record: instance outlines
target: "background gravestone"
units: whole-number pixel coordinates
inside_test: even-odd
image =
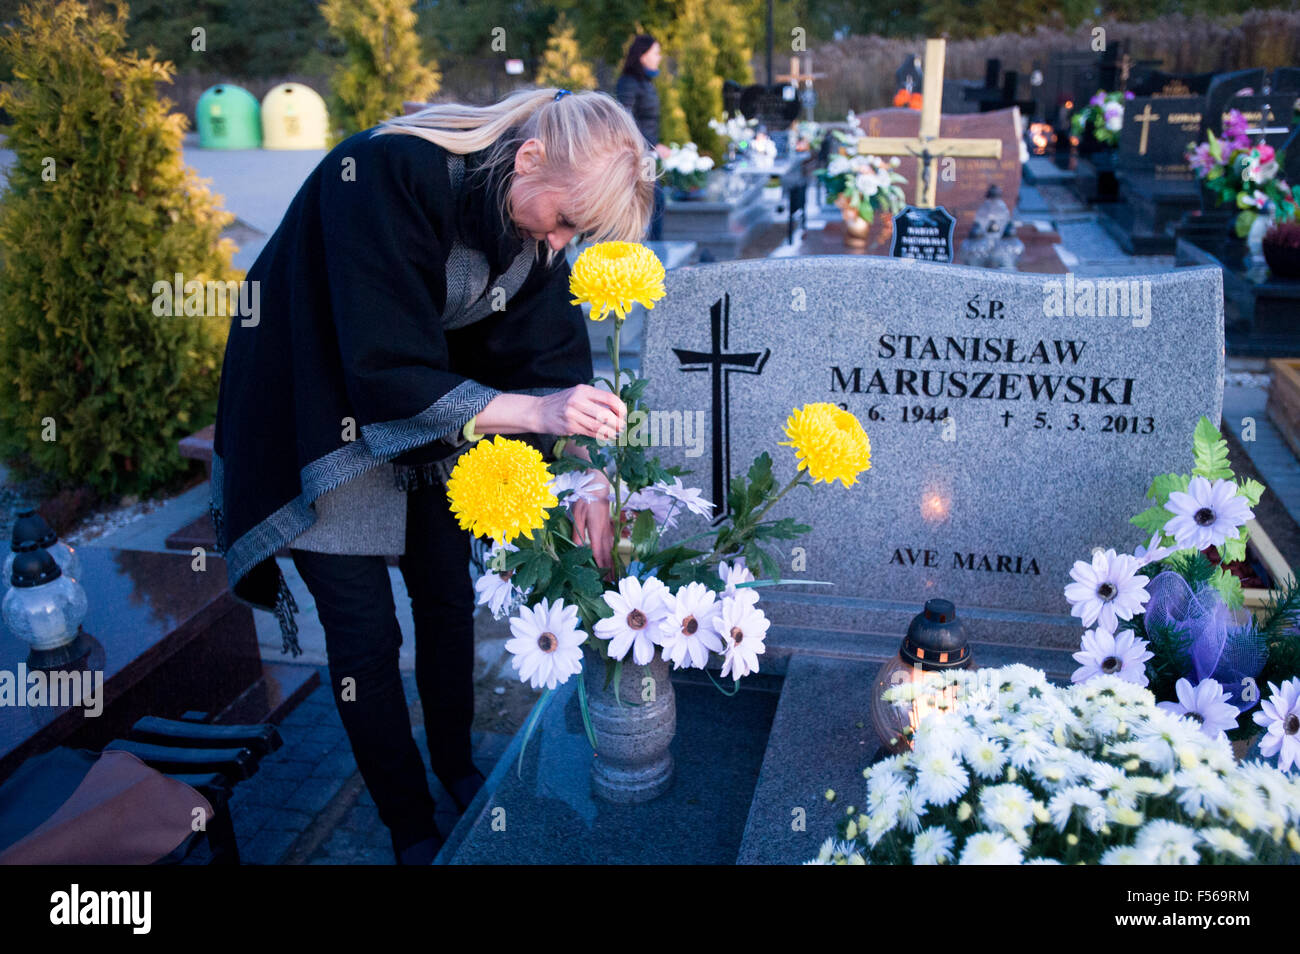
[[[957,219],[956,235],[965,235],[974,221],[974,214],[984,199],[990,185],[997,183],[1009,208],[1016,209],[1021,181],[1020,147],[1013,108],[993,112],[959,115],[942,114],[939,136],[953,138],[1002,139],[1001,159],[952,158],[952,178],[944,178],[945,159],[940,159],[934,167],[937,178],[936,204],[945,208]],[[913,109],[892,109],[873,110],[858,117],[867,137],[916,137],[920,128],[920,112]],[[909,180],[903,188],[907,202],[913,202],[916,193],[918,162],[904,155],[897,170]]]
[[[872,467],[855,487],[821,486],[785,497],[771,513],[810,523],[804,572],[791,572],[793,551],[785,544],[781,569],[786,578],[831,581],[835,586],[767,589],[763,598],[774,621],[803,627],[814,641],[825,631],[900,632],[928,596],[953,598],[980,640],[1076,649],[1081,630],[1062,594],[1071,566],[1098,546],[1131,549],[1143,535],[1127,518],[1145,508],[1143,496],[1153,474],[1187,468],[1192,431],[1200,415],[1219,420],[1224,365],[1221,273],[1201,268],[1115,282],[1149,290],[1150,319],[1123,316],[1107,285],[1100,286],[1106,316],[1048,317],[1044,302],[1054,289],[1082,305],[1099,286],[1075,281],[895,259],[825,256],[725,263],[676,269],[666,276],[667,295],[648,316],[643,367],[650,369],[649,406],[660,411],[702,412],[708,429],[702,456],[687,457],[687,447],[658,447],[661,458],[694,471],[684,482],[723,502],[731,472],[742,472],[758,452],[771,452],[781,486],[794,474],[794,452],[778,445],[790,410],[809,402],[838,402],[857,415],[872,441]]]
[[[1206,97],[1206,107],[1203,114],[1202,125],[1197,141],[1205,141],[1206,130],[1212,130],[1216,136],[1220,134],[1226,115],[1230,109],[1238,107],[1235,99],[1242,90],[1250,90],[1259,94],[1264,83],[1264,69],[1255,68],[1217,75],[1211,82]]]

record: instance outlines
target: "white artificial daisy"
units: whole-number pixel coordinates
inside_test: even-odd
[[[1270,697],[1261,702],[1260,711],[1253,714],[1253,721],[1267,730],[1260,744],[1260,752],[1266,757],[1277,757],[1279,770],[1286,772],[1294,765],[1300,765],[1300,676],[1286,681],[1280,687],[1269,682]]]
[[[764,640],[770,624],[763,612],[743,598],[725,597],[721,601],[721,610],[713,616],[712,626],[724,643],[724,661],[721,672],[722,676],[737,679],[759,671],[759,656],[765,652]]]
[[[1139,569],[1154,563],[1160,562],[1177,550],[1174,546],[1164,547],[1159,544],[1164,534],[1157,531],[1146,546],[1138,544],[1133,555]]]
[[[963,757],[977,776],[986,780],[992,780],[1001,776],[1008,758],[999,744],[986,736],[978,736],[962,750]]]
[[[1227,539],[1236,537],[1241,527],[1254,516],[1247,499],[1238,493],[1238,486],[1233,482],[1220,479],[1212,483],[1200,475],[1191,478],[1187,492],[1173,491],[1164,508],[1174,515],[1163,526],[1163,531],[1174,536],[1177,547],[1201,550],[1211,546],[1221,547]]]
[[[622,660],[631,649],[633,661],[639,665],[647,665],[653,660],[655,649],[655,637],[668,612],[666,603],[667,587],[653,575],[643,582],[629,575],[620,579],[617,590],[607,590],[602,595],[605,602],[613,611],[613,616],[596,621],[594,632],[597,637],[610,640],[608,651],[611,658]]]
[[[953,858],[954,837],[946,828],[939,826],[931,826],[917,833],[912,842],[911,853],[913,865],[937,865],[951,862]]]
[[[1072,674],[1071,681],[1078,683],[1103,675],[1110,675],[1145,687],[1149,681],[1145,673],[1145,663],[1155,655],[1147,649],[1148,644],[1145,640],[1139,639],[1132,630],[1126,630],[1118,634],[1098,629],[1086,631],[1081,639],[1081,650],[1073,654],[1073,658],[1082,665]]]
[[[720,561],[718,571],[719,577],[724,583],[723,596],[739,599],[752,605],[759,601],[759,595],[757,589],[751,586],[738,586],[743,583],[751,583],[755,581],[753,573],[748,569],[744,557],[738,557],[730,564]]]
[[[557,475],[551,479],[549,486],[551,493],[558,498],[561,504],[567,509],[576,501],[594,502],[608,499],[607,482],[600,473],[589,470],[574,470]]]
[[[476,604],[488,606],[497,621],[515,612],[531,590],[525,592],[513,584],[514,571],[505,569],[503,556],[509,552],[518,552],[518,547],[510,543],[494,542],[484,557],[485,572],[475,581]]]
[[[576,607],[557,600],[552,604],[544,597],[535,607],[522,607],[519,614],[509,621],[513,639],[507,641],[505,649],[512,654],[511,664],[519,673],[521,681],[528,681],[534,689],[545,687],[551,690],[582,670],[581,646],[587,635],[581,630]]]
[[[965,793],[969,783],[969,777],[954,754],[944,750],[931,750],[916,758],[917,772],[916,789],[925,804],[944,805],[955,801]]]
[[[671,499],[679,503],[692,513],[706,517],[712,517],[714,504],[702,497],[702,491],[697,488],[688,488],[683,485],[680,477],[673,477],[673,483],[669,484],[665,481],[659,481],[654,485],[656,489]]]
[[[1205,735],[1214,738],[1236,727],[1239,710],[1227,702],[1229,697],[1219,682],[1211,678],[1202,679],[1194,688],[1188,679],[1180,677],[1175,687],[1178,702],[1161,702],[1157,704],[1160,709],[1190,719],[1198,724]]]
[[[982,832],[970,836],[963,847],[958,864],[963,865],[1019,865],[1023,858],[1021,848],[1005,834]]]
[[[1137,559],[1127,554],[1118,554],[1112,548],[1105,551],[1098,549],[1094,554],[1091,563],[1076,560],[1069,574],[1075,582],[1067,585],[1064,592],[1071,605],[1071,615],[1081,617],[1084,627],[1096,626],[1112,633],[1117,629],[1119,620],[1128,620],[1141,611],[1150,596],[1146,589],[1147,578],[1138,573],[1139,565]]]
[[[1076,785],[1065,789],[1054,795],[1048,804],[1048,810],[1052,821],[1058,832],[1063,832],[1073,817],[1076,810],[1080,812],[1085,825],[1090,831],[1097,832],[1106,824],[1107,818],[1103,800],[1098,793],[1088,788]]]
[[[715,591],[698,582],[691,582],[666,596],[667,615],[660,624],[657,641],[663,648],[664,657],[674,663],[674,668],[705,668],[710,651],[721,653],[724,649],[724,644],[712,625],[714,617],[720,610]]]
[[[1245,840],[1241,837],[1228,829],[1221,827],[1211,827],[1200,830],[1201,839],[1215,853],[1221,855],[1227,855],[1242,861],[1250,860],[1254,854]]]
[[[1149,864],[1199,864],[1200,856],[1197,850],[1198,840],[1197,833],[1188,827],[1166,819],[1156,819],[1149,822],[1139,830],[1134,844],[1137,849],[1150,859]]]
[[[658,487],[647,487],[632,493],[624,482],[620,481],[620,497],[623,509],[632,512],[650,511],[659,530],[666,531],[675,527],[677,522],[677,512],[680,508],[678,502],[664,493]]]

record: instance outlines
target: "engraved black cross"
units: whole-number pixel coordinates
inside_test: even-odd
[[[760,352],[728,354],[729,294],[724,293],[723,298],[710,306],[711,351],[703,352],[679,348],[672,349],[681,363],[681,371],[707,371],[711,373],[712,402],[711,414],[713,471],[712,491],[715,508],[715,525],[728,514],[728,498],[731,468],[729,423],[730,417],[728,380],[731,373],[760,374],[771,352],[767,347]]]

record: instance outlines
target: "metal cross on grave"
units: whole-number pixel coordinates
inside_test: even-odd
[[[704,352],[680,348],[672,349],[681,363],[680,371],[708,371],[711,376],[711,426],[713,470],[712,479],[712,498],[715,508],[715,524],[727,515],[730,474],[730,415],[728,377],[733,373],[760,374],[771,353],[770,349],[744,353],[724,353],[727,347],[730,298],[725,292],[723,298],[710,306],[710,351]]]
[[[919,132],[916,138],[894,137],[863,137],[858,140],[857,153],[881,156],[915,156],[918,160],[915,177],[916,187],[916,207],[935,208],[937,181],[934,168],[938,158],[947,157],[1001,159],[1003,143],[998,139],[940,138],[943,75],[946,41],[942,39],[927,39],[923,71],[922,106]]]

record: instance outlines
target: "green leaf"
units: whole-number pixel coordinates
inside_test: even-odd
[[[524,732],[517,764],[517,776],[522,779],[522,764],[528,742],[540,718],[553,696],[553,690],[549,688],[543,691],[527,717],[524,727]],[[577,677],[581,679],[580,672]]]
[[[1237,536],[1227,540],[1219,549],[1220,556],[1223,563],[1233,563],[1245,560],[1246,556],[1246,542],[1248,533],[1247,529],[1243,526]]]
[[[1252,507],[1257,506],[1262,496],[1266,489],[1265,485],[1251,478],[1248,478],[1239,484],[1239,493],[1246,497]]]
[[[592,749],[596,749],[596,742],[594,732],[591,723],[583,674],[579,672],[576,677],[578,681],[578,689],[579,705],[585,732]]]
[[[1222,567],[1216,567],[1209,583],[1219,592],[1227,606],[1233,610],[1244,606],[1244,594],[1240,580],[1234,575],[1225,571]]]
[[[1153,506],[1129,519],[1131,523],[1151,533],[1162,531],[1165,524],[1174,516],[1162,506]]]
[[[1204,477],[1209,480],[1230,479],[1233,475],[1228,462],[1228,451],[1227,444],[1218,430],[1208,418],[1203,416],[1198,422],[1194,433],[1193,446],[1193,454],[1195,462],[1194,474]]]
[[[1190,475],[1178,474],[1163,474],[1155,476],[1147,493],[1147,497],[1154,500],[1163,507],[1167,502],[1171,493],[1175,491],[1186,492],[1190,482]]]
[[[657,527],[653,512],[646,510],[639,513],[632,526],[631,539],[633,547],[634,559],[643,560],[651,551],[657,535]]]

